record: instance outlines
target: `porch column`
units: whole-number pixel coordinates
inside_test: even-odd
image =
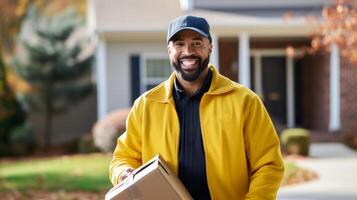
[[[96,25],[96,18],[94,0],[88,0],[87,3],[87,7],[88,9],[86,17],[87,29],[89,35],[95,35]]]
[[[180,5],[182,10],[187,11],[191,11],[193,8],[193,0],[180,0]]]
[[[218,71],[219,71],[219,46],[218,37],[216,35],[213,34],[211,35],[212,39],[212,46],[213,46],[211,55],[210,59],[210,63],[211,63],[215,66]]]
[[[254,62],[255,66],[254,75],[254,86],[255,86],[254,90],[259,97],[260,97],[263,102],[264,100],[263,88],[262,79],[262,59],[260,54],[254,56]]]
[[[250,88],[250,53],[249,36],[247,33],[243,33],[239,35],[239,76],[238,78],[239,82],[249,88]]]
[[[290,127],[295,127],[295,107],[294,82],[294,74],[293,69],[294,71],[294,65],[293,60],[291,57],[287,56],[287,78],[286,82],[287,88],[287,126]]]
[[[337,45],[332,43],[331,47],[330,64],[330,98],[329,129],[331,131],[336,131],[340,129],[341,127],[340,104],[340,60],[339,49]]]
[[[96,55],[96,70],[97,78],[96,76],[97,84],[97,99],[98,103],[97,104],[98,116],[98,120],[101,119],[106,116],[107,112],[107,83],[107,73],[106,52],[106,45],[105,41],[100,41],[98,45],[97,51],[95,57]]]

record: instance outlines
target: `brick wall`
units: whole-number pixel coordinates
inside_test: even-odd
[[[324,132],[328,130],[329,114],[329,53],[324,53],[320,52],[312,55],[307,55],[301,58],[301,65],[302,71],[301,76],[301,82],[295,84],[301,84],[300,87],[302,88],[301,97],[296,97],[302,99],[302,126],[312,130],[322,131]],[[357,124],[357,103],[352,103],[357,101],[357,88],[354,93],[352,89],[357,87],[357,65],[353,68],[349,67],[345,60],[340,60],[344,63],[341,69],[341,97],[345,97],[341,100],[342,108],[341,112],[342,116],[342,122],[344,127],[352,127],[353,124]],[[238,38],[219,38],[219,44],[220,72],[231,79],[237,81],[238,73],[237,71],[233,71],[232,68],[236,68],[238,64]],[[289,46],[299,47],[308,45],[309,41],[303,38],[270,38],[266,39],[258,38],[251,38],[250,45],[251,49],[262,49],[285,48]],[[356,80],[352,80],[354,76]]]
[[[238,37],[235,38],[231,37],[227,37],[223,38],[219,38],[219,63],[220,73],[234,81],[238,81],[238,69],[237,71],[238,65],[238,46],[239,44]],[[271,49],[275,48],[284,49],[289,46],[299,47],[300,46],[308,45],[309,41],[304,38],[250,38],[250,49]]]
[[[343,130],[349,132],[353,131],[357,134],[357,64],[351,64],[348,59],[341,58],[341,69],[340,73],[341,89],[341,118]]]
[[[308,40],[305,38],[260,38],[251,38],[250,47],[253,49],[264,49],[283,48],[283,49],[288,47],[289,46],[298,47],[305,46],[309,45],[309,40]]]
[[[303,127],[314,130],[320,130],[324,131],[328,130],[329,114],[329,55],[325,53],[319,53],[312,55],[307,55],[302,58],[302,89],[303,111]]]
[[[219,65],[220,73],[225,76],[236,82],[238,81],[238,62],[237,64],[238,58],[238,38],[220,38],[219,41]]]
[[[328,131],[329,115],[329,105],[330,101],[329,92],[330,87],[329,84],[330,79],[329,66],[329,53],[319,53],[313,55],[305,56],[303,59],[303,110],[304,115],[303,118],[303,123],[305,127],[313,130]],[[342,128],[344,132],[350,132],[357,129],[357,64],[352,64],[345,58],[341,57],[340,80],[341,116]]]

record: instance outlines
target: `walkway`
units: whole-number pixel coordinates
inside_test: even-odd
[[[338,143],[320,143],[311,145],[311,158],[297,160],[296,163],[300,166],[306,169],[310,169],[318,173],[319,179],[305,183],[283,187],[279,190],[277,200],[320,200],[324,199],[331,200],[357,200],[357,153],[343,145]]]

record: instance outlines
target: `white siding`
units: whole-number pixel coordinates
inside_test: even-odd
[[[107,76],[108,98],[107,96],[108,103],[107,107],[109,112],[116,109],[121,108],[129,107],[131,98],[131,90],[130,83],[131,85],[130,62],[130,55],[134,54],[153,53],[163,53],[167,54],[166,42],[156,42],[148,43],[142,42],[138,43],[130,42],[112,42],[107,45]]]

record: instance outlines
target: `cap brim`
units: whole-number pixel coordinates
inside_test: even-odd
[[[209,36],[205,33],[198,29],[193,27],[184,27],[180,29],[179,29],[170,36],[170,38],[168,38],[167,42],[168,42],[179,32],[183,30],[190,30],[194,31],[207,38],[209,38]]]

